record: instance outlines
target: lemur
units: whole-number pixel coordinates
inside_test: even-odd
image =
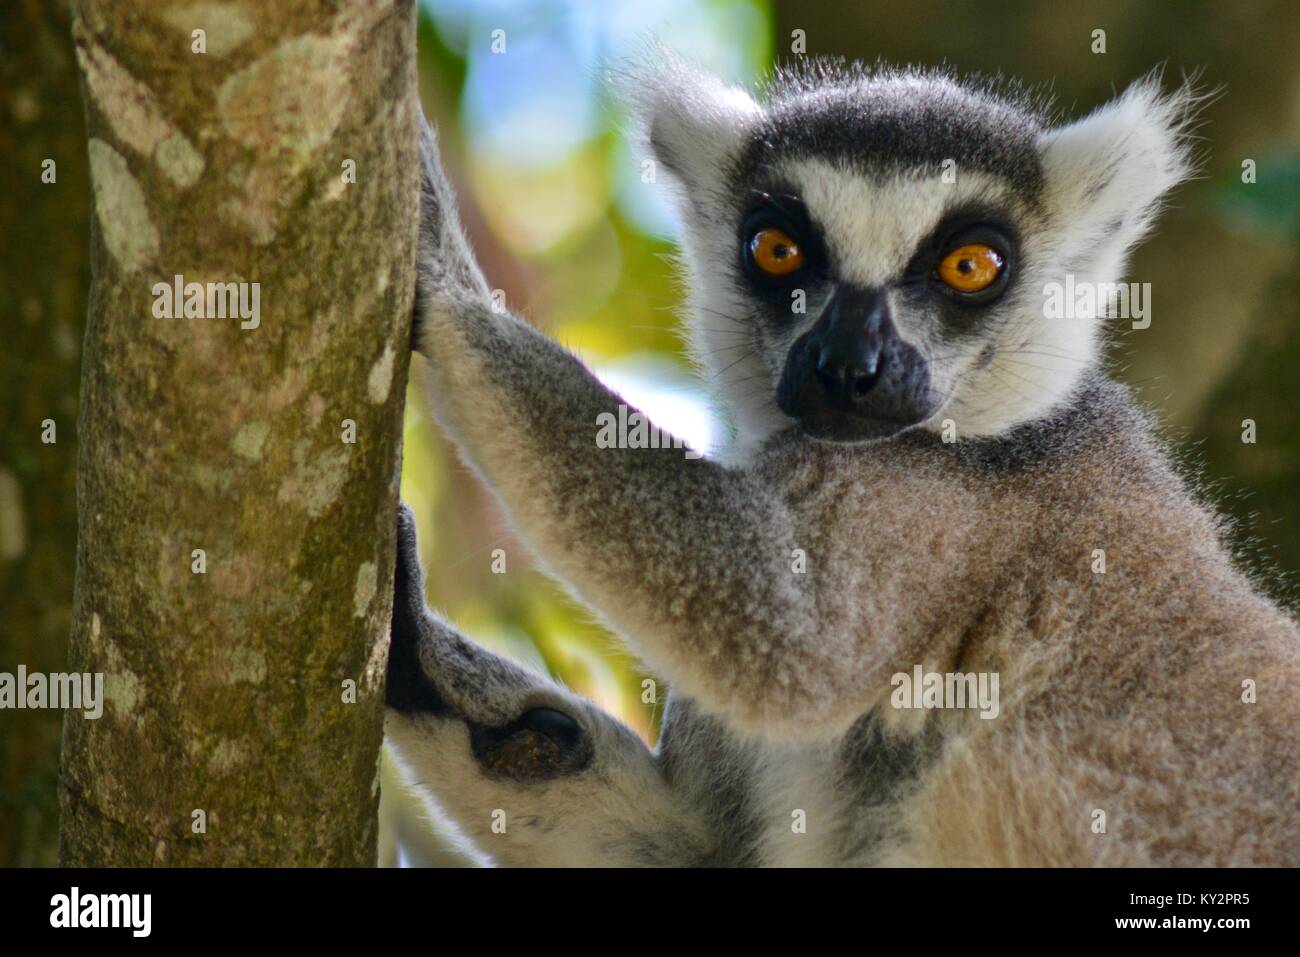
[[[401,507],[387,690],[386,737],[403,767],[467,839],[501,865],[1300,865],[1300,635],[1294,622],[1233,565],[1220,520],[1173,465],[1151,417],[1102,368],[1102,317],[1045,318],[1047,283],[1115,282],[1169,190],[1194,172],[1189,126],[1200,101],[1188,84],[1169,94],[1152,75],[1085,118],[1060,125],[1028,94],[939,72],[818,64],[779,74],[754,97],[672,57],[624,80],[654,159],[676,186],[694,353],[735,433],[723,449],[701,459],[676,448],[600,448],[596,423],[624,403],[569,352],[494,303],[460,226],[433,132],[425,121],[416,348],[427,360],[431,411],[542,564],[671,686],[657,747],[558,683],[482,648],[426,607],[412,513]],[[899,702],[900,677],[998,675],[997,714]]]

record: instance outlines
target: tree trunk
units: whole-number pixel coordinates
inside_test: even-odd
[[[87,236],[89,201],[82,109],[66,5],[58,0],[16,0],[0,19],[0,184],[0,323],[0,673],[16,675],[19,666],[44,674],[65,669],[76,542],[75,483],[77,395],[89,273]],[[56,863],[58,840],[57,776],[61,715],[57,709],[0,712],[0,866],[46,866]]]
[[[375,862],[378,765],[418,208],[414,0],[209,5],[82,0],[74,24],[86,108],[94,208],[90,310],[82,381],[78,504],[81,516],[70,668],[106,674],[103,717],[65,716],[61,781],[62,860],[71,865],[370,865]],[[169,301],[177,284],[242,283],[239,316],[222,288]]]

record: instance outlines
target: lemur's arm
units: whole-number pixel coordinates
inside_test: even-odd
[[[703,459],[688,459],[681,448],[633,449],[597,447],[598,414],[619,412],[620,398],[605,388],[574,356],[513,315],[493,310],[488,289],[461,233],[450,188],[440,165],[434,135],[425,123],[422,146],[424,184],[416,347],[431,361],[430,401],[434,414],[500,501],[534,551],[633,644],[636,650],[687,695],[741,727],[814,729],[845,701],[827,701],[823,685],[806,678],[833,672],[842,652],[834,636],[819,632],[811,576],[792,572],[791,555],[798,542],[786,504],[753,476]]]
[[[404,505],[398,517],[398,552],[388,673],[386,734],[413,781],[431,791],[443,811],[483,850],[505,865],[581,866],[618,865],[684,866],[707,861],[717,837],[706,827],[698,803],[674,789],[652,753],[633,732],[600,709],[546,679],[489,652],[465,638],[426,608],[413,517]]]

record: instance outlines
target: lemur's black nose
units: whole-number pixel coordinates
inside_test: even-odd
[[[853,406],[855,400],[868,394],[880,379],[880,347],[872,348],[870,343],[860,342],[858,348],[843,349],[837,344],[823,344],[817,358],[815,373],[818,381],[834,403],[847,407]]]
[[[827,308],[824,327],[810,344],[815,350],[814,370],[816,379],[833,404],[850,410],[867,396],[880,380],[889,334],[893,332],[884,291],[862,291],[846,289],[837,293]]]
[[[918,350],[903,339],[893,316],[888,288],[861,287],[839,282],[815,323],[790,346],[777,390],[777,404],[783,413],[798,422],[805,435],[830,441],[855,442],[886,438],[920,422],[936,410],[927,365]]]

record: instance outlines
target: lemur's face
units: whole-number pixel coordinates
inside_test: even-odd
[[[1160,194],[1187,171],[1176,122],[1154,83],[1142,84],[1088,120],[1053,130],[1027,105],[933,75],[812,71],[780,80],[764,104],[677,65],[646,98],[651,147],[680,185],[685,234],[683,248],[696,315],[694,349],[743,431],[757,438],[793,424],[814,438],[844,442],[879,440],[913,427],[955,431],[958,436],[994,435],[1049,411],[1066,397],[1097,356],[1098,320],[1047,318],[1044,290],[1051,283],[1116,279],[1125,252],[1148,224]]]
[[[986,369],[1015,321],[1023,262],[1024,213],[1012,193],[990,176],[979,176],[978,188],[963,190],[920,169],[878,173],[820,157],[789,156],[756,173],[735,236],[737,265],[729,279],[772,380],[776,407],[813,438],[841,441],[880,439],[936,419],[973,394],[968,387],[960,398],[957,390]]]

